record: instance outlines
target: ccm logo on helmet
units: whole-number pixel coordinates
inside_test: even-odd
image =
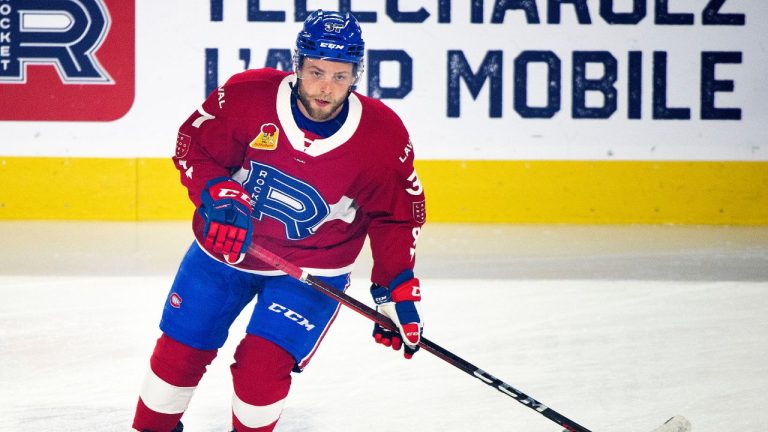
[[[320,45],[321,47],[326,48],[340,50],[344,49],[345,46],[344,45],[334,44],[336,43],[321,42]]]

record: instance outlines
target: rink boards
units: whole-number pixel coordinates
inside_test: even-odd
[[[429,221],[434,222],[556,223],[659,223],[757,225],[768,224],[768,162],[664,161],[494,161],[418,160],[416,169],[427,191]],[[176,220],[189,218],[193,209],[169,158],[42,158],[0,157],[0,220],[35,219],[84,220]]]

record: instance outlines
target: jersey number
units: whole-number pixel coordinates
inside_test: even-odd
[[[246,191],[251,191],[255,203],[252,216],[259,220],[265,215],[273,218],[285,224],[287,238],[291,240],[300,240],[313,234],[315,229],[329,214],[329,207],[315,188],[300,180],[290,176],[271,166],[251,161],[250,171],[244,185]]]

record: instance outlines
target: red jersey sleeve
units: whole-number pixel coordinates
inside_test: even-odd
[[[216,177],[229,176],[242,165],[246,145],[235,139],[231,112],[236,112],[236,100],[228,100],[231,79],[227,84],[213,91],[197,110],[179,127],[175,154],[172,159],[180,174],[181,182],[188,190],[189,197],[197,208],[200,204],[200,195],[207,181]]]
[[[386,287],[398,276],[405,271],[413,271],[415,264],[415,255],[416,245],[422,226],[426,220],[426,207],[424,190],[413,165],[413,148],[407,132],[397,116],[389,130],[395,131],[378,162],[381,168],[378,178],[372,186],[373,192],[365,214],[370,220],[368,232],[373,259],[372,282]]]

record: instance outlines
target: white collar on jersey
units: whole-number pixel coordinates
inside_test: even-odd
[[[283,79],[279,85],[276,102],[276,108],[279,120],[289,141],[294,149],[310,156],[316,157],[329,152],[339,147],[349,140],[358,128],[362,112],[362,105],[358,97],[353,92],[349,97],[349,111],[346,121],[336,133],[327,138],[314,140],[309,147],[305,146],[305,136],[294,120],[290,104],[291,98],[291,86],[295,84],[296,78],[295,74],[290,74]]]

